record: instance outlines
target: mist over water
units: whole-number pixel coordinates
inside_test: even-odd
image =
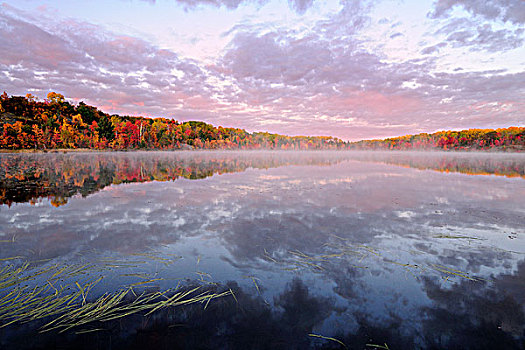
[[[343,345],[325,338],[334,337],[350,348],[366,348],[366,344],[387,344],[390,349],[431,348],[524,348],[525,336],[525,154],[416,152],[267,152],[163,152],[44,154],[0,154],[0,259],[0,264],[18,266],[29,260],[36,269],[57,264],[97,266],[87,274],[104,277],[91,291],[90,298],[133,285],[136,290],[165,290],[180,285],[232,290],[236,295],[211,301],[205,310],[202,305],[185,307],[184,312],[161,313],[147,323],[143,317],[125,319],[126,331],[114,327],[87,335],[61,335],[64,347],[81,347],[81,340],[102,348],[109,336],[117,348],[133,348],[155,343],[160,348],[168,348],[176,338],[178,348],[337,348]],[[57,340],[16,324],[0,330],[2,348],[27,348]],[[14,341],[26,332],[35,332],[35,337],[22,344]]]

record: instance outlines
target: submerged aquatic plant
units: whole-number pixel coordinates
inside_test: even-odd
[[[25,263],[18,267],[11,265],[6,266],[0,270],[0,328],[16,323],[25,323],[38,320],[48,321],[39,329],[43,332],[55,330],[62,332],[81,326],[97,322],[105,322],[126,317],[133,314],[141,313],[146,316],[164,308],[196,303],[203,303],[205,309],[211,300],[233,294],[230,290],[217,293],[205,290],[200,286],[184,289],[178,285],[174,288],[163,291],[135,293],[133,286],[143,285],[160,279],[149,280],[133,284],[124,289],[104,294],[90,301],[88,295],[95,285],[101,281],[104,277],[82,279],[73,281],[71,278],[99,267],[92,265],[69,265],[63,266],[55,265],[39,268],[31,268],[31,263]],[[69,279],[70,283],[60,284]]]

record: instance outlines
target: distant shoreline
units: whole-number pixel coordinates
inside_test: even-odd
[[[518,154],[525,153],[525,149],[493,148],[481,150],[482,149],[448,149],[448,150],[432,148],[433,149],[346,149],[332,150],[320,149],[302,150],[262,149],[138,149],[134,148],[130,149],[99,149],[81,148],[79,149],[51,149],[47,150],[37,149],[20,149],[14,150],[4,149],[0,149],[0,154],[55,154],[82,153],[127,152],[131,153],[138,152],[218,152],[256,152],[260,151],[287,152],[357,152],[412,153],[472,153],[481,154],[490,153],[513,154]]]
[[[36,149],[22,149],[12,150],[4,149],[0,149],[0,153],[54,153],[68,153],[72,152],[76,153],[81,152],[100,152],[115,151],[110,149],[106,150],[94,149],[84,148],[86,149],[52,149],[48,150]]]

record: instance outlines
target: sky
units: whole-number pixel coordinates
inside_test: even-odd
[[[325,135],[353,141],[428,132],[474,128],[494,128],[525,125],[525,0],[326,0],[223,0],[0,0],[0,89],[11,95],[33,94],[43,100],[50,91],[61,93],[72,103],[83,101],[109,113],[173,118],[180,121],[199,120],[218,126],[243,128],[249,131],[266,131],[289,135]]]

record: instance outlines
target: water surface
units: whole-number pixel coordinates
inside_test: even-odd
[[[34,269],[57,266],[91,266],[81,278],[102,277],[91,292],[90,298],[131,286],[136,292],[197,285],[211,289],[233,291],[233,295],[215,299],[205,306],[198,304],[152,316],[127,319],[125,331],[111,323],[84,326],[98,331],[78,334],[78,328],[57,335],[39,334],[29,325],[14,324],[0,330],[2,348],[28,348],[59,343],[64,347],[81,348],[88,338],[91,348],[104,348],[110,340],[115,348],[155,346],[159,348],[343,348],[334,338],[353,349],[374,349],[374,343],[394,349],[429,348],[466,349],[525,348],[525,154],[373,152],[114,152],[77,154],[22,154],[0,155],[0,255],[2,266],[20,266],[28,260]],[[31,331],[36,336],[19,344],[19,338]],[[23,283],[43,283],[42,279]]]

